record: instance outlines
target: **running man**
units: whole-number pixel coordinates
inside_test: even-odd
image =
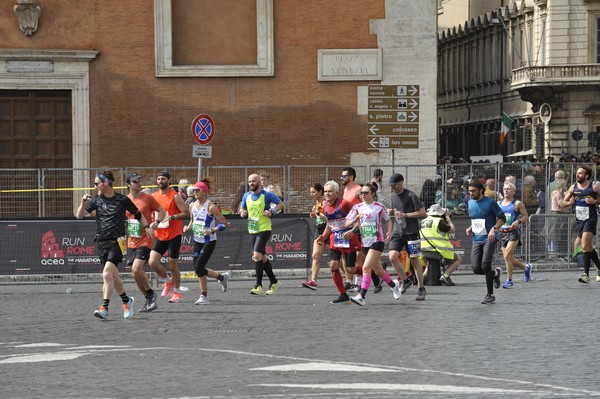
[[[221,283],[223,292],[227,290],[229,278],[229,273],[219,273],[211,269],[205,268],[215,248],[217,239],[217,232],[223,231],[227,226],[227,222],[216,204],[208,199],[208,195],[210,191],[210,184],[212,180],[209,178],[205,178],[193,186],[192,195],[197,199],[190,204],[189,211],[191,219],[188,225],[184,226],[183,231],[192,230],[194,243],[193,261],[195,272],[198,277],[200,289],[200,298],[194,303],[197,305],[204,305],[209,303],[208,294],[208,277],[215,278]]]
[[[362,274],[362,266],[356,266],[356,253],[361,249],[359,236],[354,232],[352,228],[346,226],[346,218],[352,207],[352,205],[339,196],[339,186],[337,182],[333,181],[328,181],[324,186],[324,196],[325,200],[323,212],[327,220],[327,226],[322,234],[317,237],[317,244],[322,245],[329,238],[329,249],[330,263],[329,263],[333,281],[339,293],[338,297],[330,302],[333,304],[344,304],[350,302],[350,298],[347,293],[340,270],[342,258],[345,260],[347,269],[349,273]]]
[[[177,191],[170,187],[170,174],[165,171],[160,171],[157,176],[156,181],[158,188],[152,195],[166,211],[166,215],[165,219],[154,219],[157,223],[155,234],[155,243],[150,255],[150,259],[149,263],[151,267],[165,282],[161,293],[161,297],[167,297],[173,291],[172,296],[167,300],[171,303],[177,303],[181,302],[183,298],[180,290],[180,272],[178,266],[179,257],[183,228],[183,219],[189,218],[189,211],[186,207],[183,199]],[[166,270],[159,261],[168,249],[168,262],[171,276],[168,275]]]
[[[157,226],[156,222],[144,226],[137,220],[133,214],[127,212],[128,247],[127,260],[127,265],[131,266],[132,275],[139,290],[144,294],[146,301],[139,312],[150,312],[157,309],[157,295],[152,288],[147,275],[144,269],[144,265],[148,262],[154,243],[154,230]],[[136,206],[147,221],[151,221],[153,212],[157,212],[160,220],[165,218],[166,212],[153,196],[142,192],[142,178],[137,172],[126,176],[126,181],[130,191],[128,197]]]
[[[96,172],[94,183],[98,195],[93,197],[87,194],[83,196],[75,214],[77,219],[83,219],[86,215],[96,214],[96,233],[95,240],[103,270],[103,302],[95,312],[93,316],[103,319],[107,319],[110,300],[114,290],[121,297],[124,318],[132,318],[134,298],[127,295],[118,271],[117,266],[123,259],[123,255],[126,250],[126,233],[125,229],[126,211],[130,212],[142,225],[146,226],[147,222],[142,214],[128,197],[118,193],[113,190],[114,177],[111,171]]]
[[[597,205],[599,202],[600,186],[593,184],[591,180],[592,174],[592,169],[586,165],[580,165],[576,172],[576,182],[568,189],[562,202],[562,206],[574,206],[575,210],[577,230],[577,236],[580,240],[582,246],[584,272],[577,281],[588,284],[590,280],[589,276],[590,262],[592,259],[597,266],[600,262],[597,252],[593,247],[593,237],[596,233],[598,216],[597,211]]]
[[[515,185],[509,182],[505,182],[503,188],[504,198],[497,202],[505,215],[506,220],[500,228],[500,239],[502,246],[502,253],[506,264],[507,280],[501,287],[508,289],[513,288],[514,284],[512,280],[514,266],[516,266],[524,271],[524,281],[527,282],[531,279],[532,264],[525,265],[514,257],[514,253],[517,248],[522,245],[520,240],[521,234],[521,226],[528,221],[528,213],[522,201],[514,198],[516,190]]]
[[[468,203],[468,212],[471,219],[471,224],[466,230],[467,235],[473,235],[473,240],[471,258],[473,274],[485,275],[486,280],[487,294],[481,304],[491,304],[495,302],[495,297],[492,290],[500,287],[501,268],[492,269],[492,262],[497,240],[496,235],[499,228],[504,224],[506,217],[497,202],[488,197],[484,196],[484,192],[485,188],[481,182],[475,181],[468,182],[468,191],[471,198]]]
[[[248,218],[248,231],[251,236],[252,246],[253,247],[252,258],[255,264],[256,278],[256,283],[254,287],[250,292],[251,295],[261,295],[264,291],[262,286],[263,272],[267,274],[270,282],[269,288],[266,292],[266,295],[272,295],[276,293],[281,284],[277,279],[273,271],[272,266],[266,255],[266,245],[271,235],[272,225],[271,218],[283,208],[283,202],[274,193],[263,190],[260,181],[260,176],[257,174],[253,174],[248,177],[248,186],[250,191],[244,194],[240,207],[239,215],[243,218]],[[271,207],[272,202],[276,207]]]
[[[394,216],[397,222],[394,226],[394,232],[389,245],[389,259],[398,274],[399,281],[403,279],[402,294],[412,284],[407,277],[403,266],[400,261],[400,253],[404,250],[408,252],[410,258],[410,262],[416,273],[418,285],[418,290],[416,300],[421,301],[425,300],[426,292],[423,282],[423,269],[419,260],[420,252],[419,230],[420,228],[418,218],[426,217],[426,211],[419,198],[414,192],[405,188],[404,183],[404,178],[400,173],[395,173],[390,177],[389,184],[392,188],[391,201],[392,208],[388,210],[390,214]]]

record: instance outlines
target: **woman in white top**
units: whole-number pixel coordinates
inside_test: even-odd
[[[564,216],[551,216],[554,215],[562,215],[570,213],[570,207],[562,207],[561,203],[564,198],[566,187],[566,180],[562,179],[557,179],[555,182],[554,190],[551,194],[551,208],[550,206],[551,215],[547,218],[545,230],[550,241],[549,244],[550,260],[561,260],[560,258],[566,259],[568,257],[567,250],[567,228],[569,219]]]
[[[207,281],[208,277],[215,278],[221,283],[223,291],[226,291],[229,279],[229,273],[218,273],[211,269],[205,268],[216,246],[217,232],[222,231],[227,227],[227,222],[216,204],[208,199],[210,188],[211,178],[205,178],[201,181],[196,183],[193,188],[192,194],[197,200],[189,205],[189,211],[191,218],[190,223],[183,228],[184,233],[191,229],[193,233],[194,247],[193,257],[195,272],[198,277],[201,294],[199,298],[195,303],[197,305],[208,304]]]
[[[392,281],[390,276],[383,268],[381,261],[381,256],[385,243],[390,242],[393,226],[391,219],[384,205],[374,200],[377,192],[375,185],[371,183],[364,184],[360,191],[363,202],[354,206],[348,215],[346,225],[349,226],[359,224],[353,228],[356,234],[360,228],[362,247],[362,251],[365,255],[365,260],[363,264],[363,270],[361,288],[359,293],[355,296],[351,298],[352,302],[361,306],[366,305],[365,298],[371,282],[371,272],[372,270],[385,282],[391,287],[395,299],[399,299],[401,294],[400,287],[397,281]],[[386,233],[383,233],[383,227],[385,223]]]

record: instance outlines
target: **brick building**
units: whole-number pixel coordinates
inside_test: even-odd
[[[398,151],[398,160],[434,163],[436,151],[435,67],[436,51],[436,2],[338,0],[320,1],[264,0],[238,0],[234,3],[215,0],[166,0],[119,2],[92,0],[0,0],[0,135],[0,168],[133,166],[152,165],[193,166],[191,125],[195,116],[203,112],[213,118],[216,130],[212,158],[204,160],[205,165],[362,164],[390,162],[386,150],[368,152],[367,85],[413,83],[422,89],[419,148]],[[333,51],[321,64],[319,50]],[[362,50],[377,51],[363,56]]]

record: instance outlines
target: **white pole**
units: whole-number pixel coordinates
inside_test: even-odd
[[[202,170],[202,158],[198,158],[198,166],[197,177],[197,181],[199,181],[201,180]]]

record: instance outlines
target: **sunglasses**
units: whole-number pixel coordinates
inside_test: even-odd
[[[199,189],[193,189],[192,192],[196,193],[202,191]]]
[[[344,179],[349,177],[349,175],[341,175],[341,178]]]
[[[136,181],[132,181],[129,183],[134,183],[138,184],[141,183],[141,180],[134,180]]]
[[[362,195],[366,195],[370,194],[370,191],[361,191],[360,194]]]
[[[98,186],[103,183],[105,182],[94,182],[94,186]]]

